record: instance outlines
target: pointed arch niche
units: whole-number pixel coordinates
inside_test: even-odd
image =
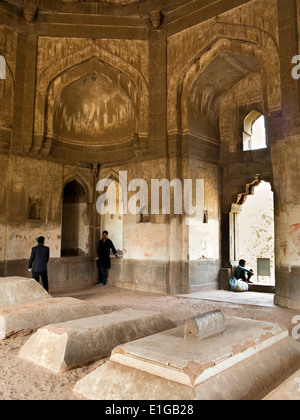
[[[89,254],[89,230],[90,232],[89,224],[88,209],[87,194],[84,188],[80,182],[75,179],[66,183],[63,193],[62,218],[62,230],[61,253],[61,257],[70,256],[85,256]]]
[[[126,149],[128,155],[133,154],[131,147],[137,137],[143,144],[148,142],[148,85],[142,74],[130,63],[95,44],[90,44],[85,48],[59,60],[48,67],[39,77],[37,81],[37,92],[35,104],[35,117],[34,138],[30,150],[35,153],[46,155],[50,153],[59,156],[66,154],[65,150],[70,150],[68,157],[81,161],[92,162],[99,160],[97,153],[101,153],[102,161],[111,157],[109,153],[112,149],[119,151]],[[72,102],[72,97],[77,94],[81,96]],[[89,133],[80,133],[83,128]]]

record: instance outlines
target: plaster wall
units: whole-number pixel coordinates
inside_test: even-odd
[[[117,178],[119,169],[128,170],[128,180],[142,178],[150,185],[152,179],[203,178],[208,222],[198,227],[186,226],[184,215],[150,215],[141,221],[139,215],[126,214],[123,218],[123,260],[113,261],[112,280],[114,284],[133,289],[174,293],[217,287],[218,271],[221,266],[229,268],[229,216],[232,206],[249,194],[248,188],[258,175],[272,185],[275,194],[276,218],[277,299],[280,305],[299,307],[299,163],[299,85],[291,76],[291,60],[299,51],[299,0],[207,1],[204,5],[190,0],[155,2],[162,11],[157,27],[150,17],[149,2],[139,2],[138,9],[132,0],[105,2],[54,2],[39,2],[40,9],[29,26],[23,19],[23,5],[9,0],[0,3],[0,52],[6,59],[9,74],[5,84],[1,81],[0,125],[1,175],[0,240],[0,273],[9,274],[26,272],[26,261],[37,236],[43,234],[50,246],[52,259],[49,267],[54,287],[60,289],[93,282],[96,276],[94,260],[96,244],[106,223],[95,211],[95,186],[100,176]],[[86,212],[82,219],[82,256],[75,259],[61,258],[62,197],[64,186],[76,178],[86,192]],[[268,148],[260,151],[242,152],[243,118],[254,108],[266,116]]]

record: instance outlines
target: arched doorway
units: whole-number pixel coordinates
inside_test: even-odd
[[[87,212],[87,204],[86,193],[83,187],[77,180],[73,180],[66,185],[64,189],[63,198],[62,225],[62,233],[61,256],[81,256],[88,255],[89,231]]]
[[[248,267],[253,269],[255,273],[251,281],[267,285],[275,285],[275,238],[274,215],[274,196],[269,183],[265,182],[261,182],[254,190],[253,195],[248,195],[245,202],[241,207],[241,211],[238,217],[239,219],[239,258],[246,259]]]

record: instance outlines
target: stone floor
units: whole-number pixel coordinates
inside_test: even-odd
[[[191,294],[178,295],[178,297],[185,298],[194,299],[198,299],[210,301],[223,302],[237,304],[257,306],[270,307],[275,307],[274,302],[274,294],[268,293],[251,292],[239,293],[230,291],[220,290],[211,291],[191,293]]]
[[[182,297],[141,292],[115,288],[111,286],[99,287],[94,286],[74,291],[67,290],[53,295],[52,298],[71,297],[95,304],[106,314],[128,308],[161,312],[173,321],[177,326],[181,326],[188,319],[208,311],[219,309],[227,316],[231,316],[268,322],[277,323],[291,332],[294,327],[293,321],[294,317],[299,315],[299,311],[287,309],[276,306],[261,306],[257,305],[258,300],[247,300],[252,296],[249,292],[242,294],[220,291],[209,292],[193,296],[186,295]],[[56,375],[30,362],[19,357],[20,350],[29,339],[29,335],[17,335],[7,340],[0,341],[0,400],[76,400],[81,398],[73,392],[76,383],[81,379],[102,365],[106,359],[73,370],[62,375]],[[256,293],[253,295],[260,298],[270,299],[271,295]],[[233,303],[229,303],[228,299],[234,299]],[[269,305],[273,302],[269,300]],[[275,385],[279,386],[282,382]]]

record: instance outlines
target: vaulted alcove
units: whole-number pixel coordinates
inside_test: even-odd
[[[62,221],[62,235],[61,256],[82,256],[88,254],[89,233],[87,200],[85,191],[81,184],[77,180],[73,180],[66,185],[64,189],[63,198]]]

